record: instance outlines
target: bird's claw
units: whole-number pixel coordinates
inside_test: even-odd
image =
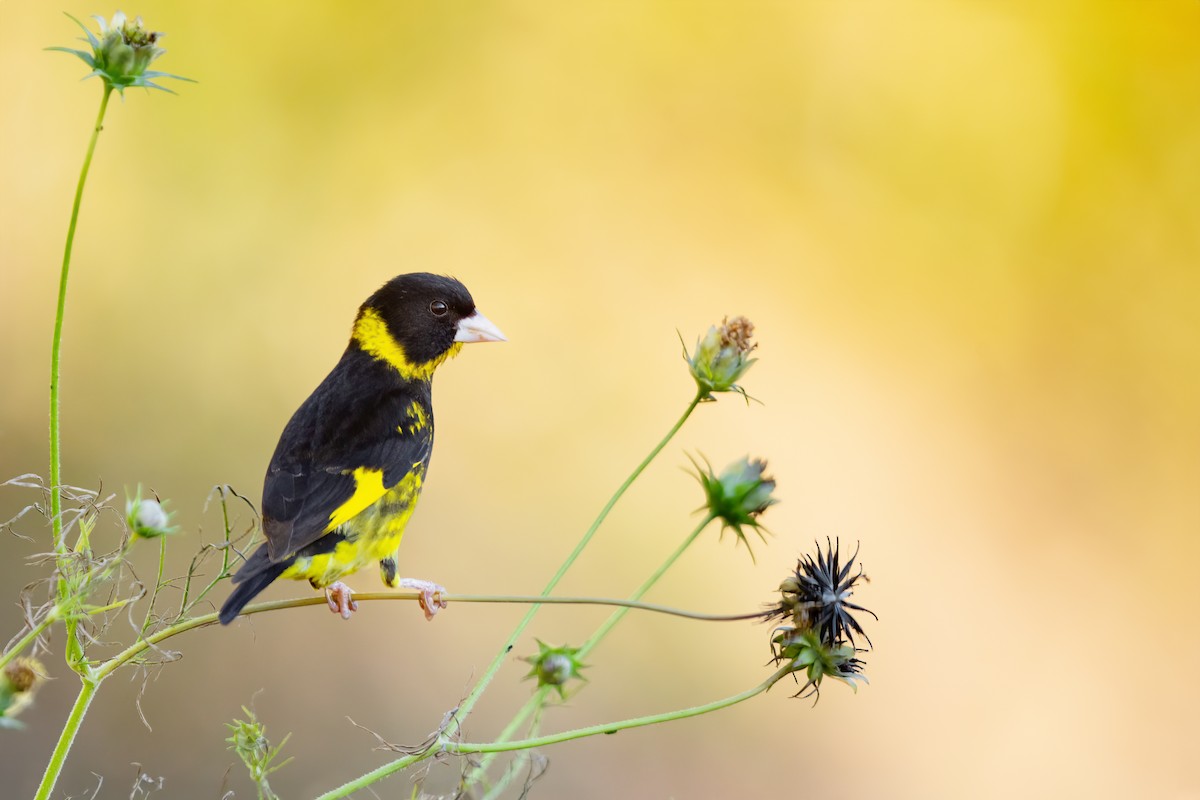
[[[349,620],[353,612],[358,610],[358,603],[353,600],[351,587],[339,581],[325,588],[325,593],[327,602],[331,611],[338,614],[345,620]]]
[[[432,620],[438,611],[447,607],[448,602],[445,598],[446,590],[444,586],[428,581],[403,577],[400,581],[400,586],[418,591],[419,593],[418,601],[425,615],[427,622]]]

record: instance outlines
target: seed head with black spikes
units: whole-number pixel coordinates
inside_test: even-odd
[[[806,554],[799,559],[794,573],[780,584],[781,600],[772,608],[768,618],[789,619],[798,630],[817,630],[822,643],[828,646],[837,646],[846,641],[855,646],[855,634],[859,635],[870,645],[870,639],[852,612],[862,612],[878,619],[873,612],[849,600],[858,582],[868,580],[860,566],[855,570],[858,549],[843,563],[841,559],[839,544],[827,540],[827,546],[823,551],[818,544],[816,557]]]

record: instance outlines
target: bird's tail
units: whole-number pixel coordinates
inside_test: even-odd
[[[222,625],[227,625],[240,614],[243,608],[291,565],[293,559],[286,559],[280,562],[271,562],[265,544],[252,555],[233,577],[233,582],[239,584],[222,605],[219,615],[219,620]]]

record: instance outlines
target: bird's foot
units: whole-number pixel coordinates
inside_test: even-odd
[[[325,588],[326,599],[330,609],[334,613],[340,614],[343,619],[349,620],[353,612],[358,610],[358,603],[352,599],[352,589],[347,585],[339,581]]]
[[[402,578],[399,582],[399,586],[421,592],[418,601],[428,622],[432,620],[439,610],[446,608],[448,604],[444,596],[446,592],[445,587],[435,583],[423,580],[408,578]]]

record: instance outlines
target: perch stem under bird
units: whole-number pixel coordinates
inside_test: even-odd
[[[433,444],[432,375],[440,364],[459,353],[464,343],[506,341],[499,329],[478,311],[468,290],[454,278],[414,272],[393,278],[364,302],[357,313],[349,345],[334,368],[291,417],[280,438],[264,479],[262,525],[266,542],[253,552],[231,580],[236,586],[221,608],[219,619],[225,625],[237,617],[246,604],[278,578],[305,579],[316,589],[324,589],[331,610],[348,619],[358,606],[341,578],[378,561],[383,581],[389,587],[405,586],[419,591],[427,620],[445,605],[444,588],[431,582],[398,577],[397,549],[425,482]]]

